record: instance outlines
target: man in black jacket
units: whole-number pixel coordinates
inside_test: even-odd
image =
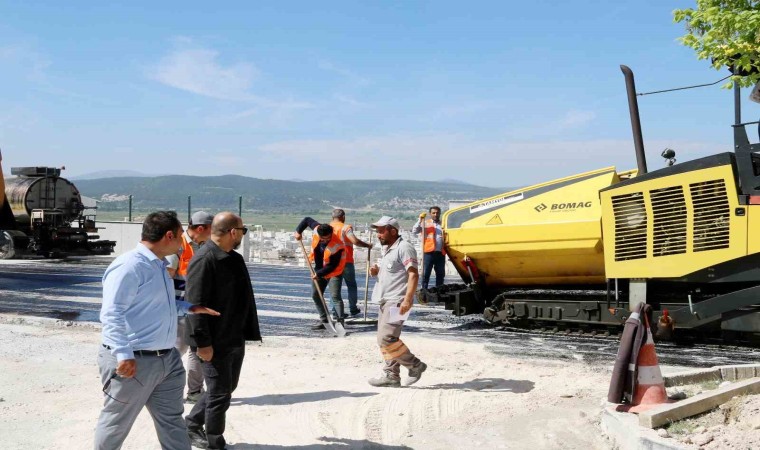
[[[186,418],[188,430],[193,445],[203,448],[224,449],[226,444],[223,434],[225,427],[225,416],[230,404],[231,396],[238,383],[247,340],[261,340],[254,294],[249,273],[241,255],[235,252],[247,232],[240,217],[230,212],[222,212],[215,216],[211,226],[212,232],[210,239],[198,250],[189,264],[186,288],[186,301],[216,309],[222,314],[212,320],[191,318],[188,325],[188,341],[197,348],[197,355],[203,361],[202,368],[208,390],[201,397]]]

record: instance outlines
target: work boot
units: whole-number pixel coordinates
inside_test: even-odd
[[[358,309],[355,311],[350,312],[350,316],[351,318],[355,318],[360,316],[362,312],[361,309]]]
[[[188,435],[190,439],[191,445],[193,447],[204,449],[208,449],[208,442],[206,434],[202,428],[187,428]]]
[[[400,387],[400,377],[396,376],[392,376],[386,373],[381,376],[376,378],[372,378],[368,380],[369,384],[376,387]]]
[[[316,331],[325,329],[325,322],[319,321],[321,322],[318,322],[311,327],[311,329]]]
[[[421,377],[423,372],[427,369],[427,365],[423,362],[420,362],[408,370],[408,377],[405,381],[404,386],[409,386],[417,382]]]
[[[191,404],[195,404],[200,398],[203,392],[199,391],[197,392],[188,393],[186,399],[185,398],[185,403]]]

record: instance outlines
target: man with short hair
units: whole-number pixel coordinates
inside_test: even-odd
[[[231,212],[221,212],[214,217],[211,227],[211,237],[195,254],[189,265],[186,289],[186,298],[189,303],[211,307],[221,312],[221,317],[192,317],[188,322],[188,342],[197,348],[197,355],[202,361],[202,368],[207,388],[186,417],[187,432],[193,445],[211,449],[223,449],[227,445],[223,435],[226,424],[226,412],[230,405],[231,396],[237,386],[245,353],[245,341],[262,341],[253,289],[249,272],[242,256],[234,250],[239,247],[248,230],[243,224],[240,217]]]
[[[189,313],[195,314],[219,315],[218,311],[202,306],[195,306],[175,299],[173,286],[166,269],[165,257],[178,251],[181,244],[181,224],[173,211],[158,211],[148,215],[143,223],[141,241],[135,249],[116,258],[105,271],[103,278],[103,298],[100,316],[102,324],[102,344],[97,358],[105,397],[95,432],[95,449],[120,449],[143,405],[148,409],[153,419],[161,446],[165,449],[187,449],[190,445],[182,417],[183,410],[182,395],[185,382],[185,373],[180,356],[174,347],[177,334],[177,316]]]
[[[182,246],[178,254],[167,256],[169,274],[174,279],[175,295],[180,299],[184,299],[188,265],[194,254],[210,237],[213,216],[205,211],[198,211],[192,214],[187,230],[182,235]],[[203,374],[201,368],[201,362],[197,356],[195,348],[188,345],[185,335],[186,325],[186,317],[180,317],[178,324],[178,334],[176,346],[181,356],[187,354],[187,392],[186,403],[196,403],[201,394],[203,386]]]
[[[431,218],[425,219],[425,213],[420,214],[419,220],[414,226],[412,230],[412,234],[417,234],[424,229],[423,236],[423,247],[424,251],[423,260],[424,270],[422,284],[422,289],[427,290],[432,270],[435,270],[436,279],[435,286],[437,287],[443,285],[445,276],[445,251],[443,245],[443,229],[440,220],[441,212],[441,208],[437,206],[433,206],[429,208]]]
[[[305,217],[298,225],[294,234],[294,238],[299,241],[302,239],[302,233],[307,227],[312,229],[316,232],[312,237],[312,251],[309,257],[315,266],[315,272],[311,278],[317,282],[312,284],[312,298],[318,313],[320,321],[311,328],[317,330],[325,329],[325,325],[328,321],[327,313],[319,294],[324,295],[329,280],[342,274],[346,263],[346,252],[342,241],[334,234],[332,226],[320,223],[309,217]],[[338,320],[343,321],[344,307],[340,293],[340,284],[336,290],[333,283],[330,294]]]
[[[423,372],[427,369],[427,365],[416,357],[400,338],[404,321],[391,321],[391,307],[399,307],[399,315],[403,316],[412,308],[414,294],[418,283],[417,255],[413,246],[399,235],[400,228],[397,220],[389,216],[384,216],[371,226],[377,231],[378,239],[383,247],[381,263],[370,268],[370,274],[377,279],[373,292],[373,299],[380,302],[380,310],[377,333],[377,341],[384,360],[382,376],[368,380],[370,385],[378,387],[401,387],[400,366],[408,368],[408,377],[404,385],[409,386],[419,381]]]
[[[332,213],[332,221],[330,224],[333,228],[333,233],[340,238],[345,247],[346,255],[346,262],[342,274],[330,279],[328,283],[331,292],[336,292],[340,295],[342,281],[345,281],[347,287],[349,307],[349,315],[353,317],[358,316],[361,312],[357,304],[358,299],[357,284],[355,276],[354,253],[354,245],[370,249],[372,245],[363,241],[355,236],[352,224],[345,224],[345,211],[342,209],[334,209]]]

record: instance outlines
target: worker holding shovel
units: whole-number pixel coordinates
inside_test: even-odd
[[[296,240],[301,241],[303,232],[307,227],[315,230],[316,234],[312,240],[312,251],[308,259],[315,264],[312,273],[313,284],[312,297],[321,321],[311,328],[315,330],[325,329],[326,324],[333,322],[328,319],[328,312],[325,305],[323,295],[330,279],[341,275],[346,263],[346,254],[344,245],[340,239],[333,234],[333,228],[326,224],[321,224],[309,217],[305,217],[298,225],[294,234]],[[333,301],[339,320],[342,320],[344,309],[343,301]]]

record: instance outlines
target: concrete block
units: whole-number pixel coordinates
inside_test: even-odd
[[[615,411],[617,405],[609,404],[605,407],[601,415],[601,427],[603,432],[615,443],[616,447],[622,450],[682,450],[688,448],[667,440],[661,437],[653,430],[640,427],[635,414],[620,412]]]
[[[697,395],[691,398],[683,400],[673,404],[664,404],[645,412],[639,414],[639,424],[643,427],[654,428],[701,413],[714,408],[726,402],[735,396],[760,393],[760,377],[755,377],[747,380],[735,382],[730,385]]]
[[[721,381],[721,371],[715,367],[711,369],[703,369],[680,372],[663,376],[664,382],[666,387],[678,386],[680,385],[701,383],[707,381]]]
[[[721,371],[721,376],[724,381],[733,381],[751,378],[760,376],[760,364],[751,364],[749,365],[733,365],[721,366],[715,367]]]

